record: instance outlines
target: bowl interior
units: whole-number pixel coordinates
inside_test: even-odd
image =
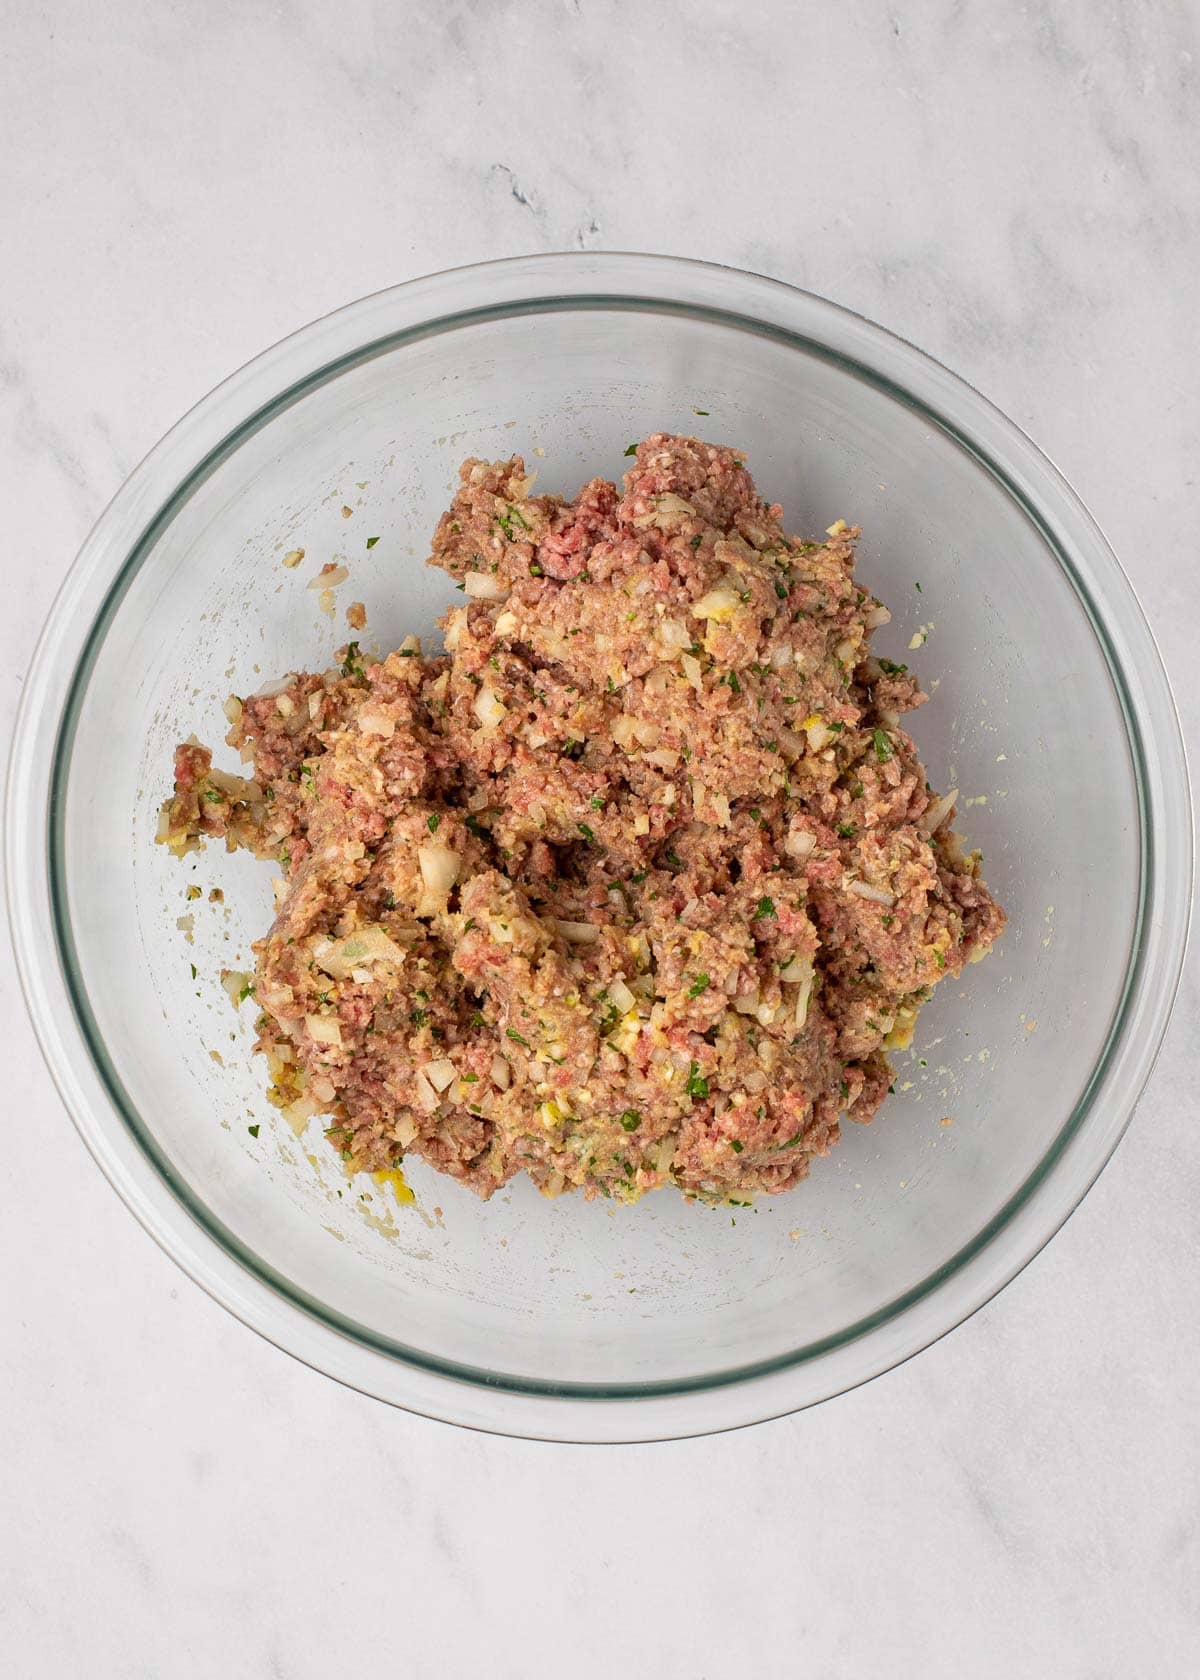
[[[336,1326],[404,1357],[511,1385],[608,1391],[693,1387],[854,1336],[898,1300],[944,1275],[1041,1167],[1087,1091],[1121,1001],[1137,926],[1140,856],[1137,789],[1117,692],[1089,617],[1033,516],[978,457],[901,396],[820,350],[762,329],[666,307],[568,304],[460,320],[384,343],[289,394],[181,493],[140,554],[92,652],[86,695],[61,766],[63,906],[77,977],[130,1121],[198,1214],[232,1249]],[[178,864],[152,842],[176,739],[222,740],[222,701],[296,667],[322,668],[346,637],[345,606],[367,604],[366,645],[386,651],[414,629],[426,637],[455,596],[448,580],[421,563],[462,457],[523,453],[544,486],[569,493],[595,473],[619,477],[625,444],[655,429],[684,430],[745,447],[763,493],[785,504],[788,528],[811,535],[841,516],[861,524],[860,575],[894,612],[875,647],[918,670],[933,699],[912,721],[934,786],[960,788],[960,829],[985,852],[985,875],[1011,917],[998,950],[926,1006],[912,1051],[896,1056],[896,1091],[873,1126],[846,1125],[842,1146],[797,1191],[741,1209],[697,1207],[662,1192],[625,1211],[571,1197],[548,1202],[520,1182],[486,1205],[414,1162],[415,1206],[396,1206],[388,1189],[345,1176],[315,1127],[298,1139],[263,1098],[263,1067],[251,1058],[252,1004],[235,1014],[219,984],[220,969],[251,967],[249,945],[270,920],[270,867],[216,851]],[[349,566],[332,621],[306,584],[329,559]]]

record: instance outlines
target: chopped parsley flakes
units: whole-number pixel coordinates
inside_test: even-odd
[[[701,1073],[697,1062],[692,1061],[690,1065],[686,1088],[689,1095],[694,1098],[706,1098],[709,1094],[709,1086],[707,1078]]]

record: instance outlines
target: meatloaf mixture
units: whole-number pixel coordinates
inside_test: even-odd
[[[205,746],[181,744],[159,835],[177,854],[212,836],[278,861],[274,923],[259,944],[252,986],[273,1098],[297,1123],[319,1113],[348,1167],[380,1171],[414,1154],[486,1198],[522,1170],[548,1195],[575,1188],[626,1202],[671,1182],[688,1196],[729,1202],[793,1187],[838,1139],[840,1118],[870,1121],[890,1087],[889,1049],[906,1046],[930,989],[988,952],[1005,920],[951,829],[955,794],[934,795],[901,717],[926,699],[908,668],[871,655],[871,635],[890,615],[854,575],[856,529],[840,521],[816,542],[785,534],[780,505],[763,503],[739,450],[659,433],[631,448],[622,487],[597,477],[571,501],[535,493],[523,460],[467,461],[430,555],[465,595],[443,620],[444,652],[426,654],[415,638],[380,659],[349,643],[336,669],[294,675],[226,708],[248,777],[217,771]]]

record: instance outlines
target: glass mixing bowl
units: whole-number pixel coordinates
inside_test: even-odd
[[[245,1322],[311,1365],[390,1402],[468,1426],[556,1439],[627,1440],[699,1433],[764,1419],[825,1398],[896,1364],[959,1322],[1015,1274],[1076,1206],[1120,1138],[1160,1043],[1182,960],[1191,876],[1190,807],[1181,737],[1156,647],[1118,564],[1075,494],[1025,436],[969,387],[906,343],[829,303],[757,276],[673,259],[586,253],[491,264],[425,278],[353,304],[268,351],[198,404],[128,480],[87,541],[54,609],[28,677],[11,770],[7,826],[12,917],[23,984],[48,1062],[88,1147],[138,1219],[191,1276]],[[896,1095],[794,1191],[744,1209],[708,1209],[659,1192],[630,1209],[541,1197],[523,1181],[485,1204],[415,1163],[411,1206],[367,1178],[345,1179],[315,1125],[299,1139],[266,1102],[247,1009],[236,1017],[218,983],[270,921],[270,866],[214,850],[180,864],[152,842],[177,738],[222,739],[222,700],[293,668],[324,666],[348,633],[339,609],[355,598],[369,606],[368,642],[389,649],[456,601],[448,578],[421,565],[461,457],[525,453],[544,487],[569,493],[593,474],[620,475],[626,443],[658,428],[699,433],[746,448],[762,492],[784,504],[790,529],[818,532],[840,516],[862,524],[861,576],[894,611],[876,649],[915,665],[934,697],[912,724],[935,785],[961,788],[960,822],[1011,922],[998,950],[927,1005],[912,1051],[896,1057]],[[344,557],[351,571],[332,622],[305,584],[323,561]]]

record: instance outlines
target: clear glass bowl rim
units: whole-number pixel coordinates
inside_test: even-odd
[[[272,1343],[355,1388],[415,1411],[471,1427],[546,1439],[630,1441],[684,1436],[756,1422],[828,1398],[903,1361],[960,1323],[1016,1275],[1060,1227],[1097,1177],[1128,1124],[1165,1032],[1185,953],[1192,882],[1191,805],[1182,735],[1161,658],[1128,580],[1092,517],[1055,467],[1018,428],[970,386],[909,343],[836,304],[767,278],[712,264],[636,253],[567,253],[507,259],[422,277],[359,300],[297,331],[224,381],[176,424],[123,485],[85,542],[56,600],[34,656],[18,716],[6,801],[6,877],[18,971],[39,1042],[66,1106],[92,1155],[142,1224],[194,1281]],[[132,576],[189,493],[246,438],[319,383],[390,347],[476,321],[549,310],[647,307],[769,335],[838,363],[910,407],[965,448],[1014,496],[1042,532],[1088,616],[1119,695],[1138,787],[1141,869],[1139,912],[1120,1009],[1084,1092],[1034,1172],[976,1237],[916,1287],[842,1333],[770,1361],[681,1383],[553,1386],[443,1363],[340,1317],[296,1289],[217,1222],[172,1171],[123,1089],[97,1032],[73,955],[60,826],[72,739],[92,659]]]

